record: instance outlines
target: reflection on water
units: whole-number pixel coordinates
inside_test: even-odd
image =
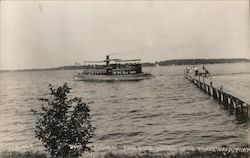
[[[138,82],[97,82],[99,83],[90,82],[74,81],[73,78],[74,71],[70,70],[60,71],[38,71],[16,72],[0,73],[0,135],[0,149],[11,148],[24,145],[29,145],[40,148],[40,142],[34,138],[34,126],[35,118],[30,111],[31,108],[38,109],[40,104],[36,98],[47,95],[49,82],[56,85],[61,85],[66,81],[72,89],[70,95],[82,97],[85,101],[94,101],[90,106],[94,126],[97,127],[94,143],[96,145],[124,146],[125,145],[151,145],[202,146],[218,146],[224,144],[231,146],[240,146],[247,143],[247,134],[248,128],[246,123],[232,115],[214,100],[203,93],[187,80],[184,79],[183,74],[184,66],[167,66],[169,67],[151,68],[144,69],[154,74],[156,78],[149,80],[145,80]],[[224,87],[248,99],[250,95],[250,64],[218,64],[206,66],[214,74],[213,81],[219,83],[223,83]]]

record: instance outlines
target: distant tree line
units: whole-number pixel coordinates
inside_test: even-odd
[[[162,65],[190,65],[207,64],[211,64],[228,63],[233,63],[246,62],[250,62],[250,59],[239,58],[235,59],[236,58],[232,59],[183,59],[169,60],[161,61],[157,64]]]

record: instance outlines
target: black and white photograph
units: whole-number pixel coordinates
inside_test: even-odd
[[[102,0],[0,0],[0,158],[250,158],[250,132],[249,128],[250,108],[250,4],[248,0]]]

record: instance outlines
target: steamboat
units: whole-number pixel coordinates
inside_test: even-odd
[[[83,71],[74,75],[75,79],[75,80],[90,81],[137,81],[141,80],[154,78],[153,74],[147,73],[142,71],[141,59],[126,60],[118,59],[110,59],[108,54],[105,60],[101,61],[88,61],[88,63],[95,63],[97,64],[93,64],[84,66]],[[105,63],[100,65],[96,63]]]

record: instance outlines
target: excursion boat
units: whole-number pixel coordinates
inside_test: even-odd
[[[152,74],[148,73],[142,71],[141,59],[128,60],[114,59],[110,59],[108,54],[105,60],[101,61],[88,61],[88,63],[96,63],[96,64],[92,65],[88,65],[84,66],[83,72],[75,74],[75,76],[74,74],[75,80],[90,81],[137,81],[146,79],[150,79],[154,77]],[[98,65],[97,63],[105,63],[107,64]]]

